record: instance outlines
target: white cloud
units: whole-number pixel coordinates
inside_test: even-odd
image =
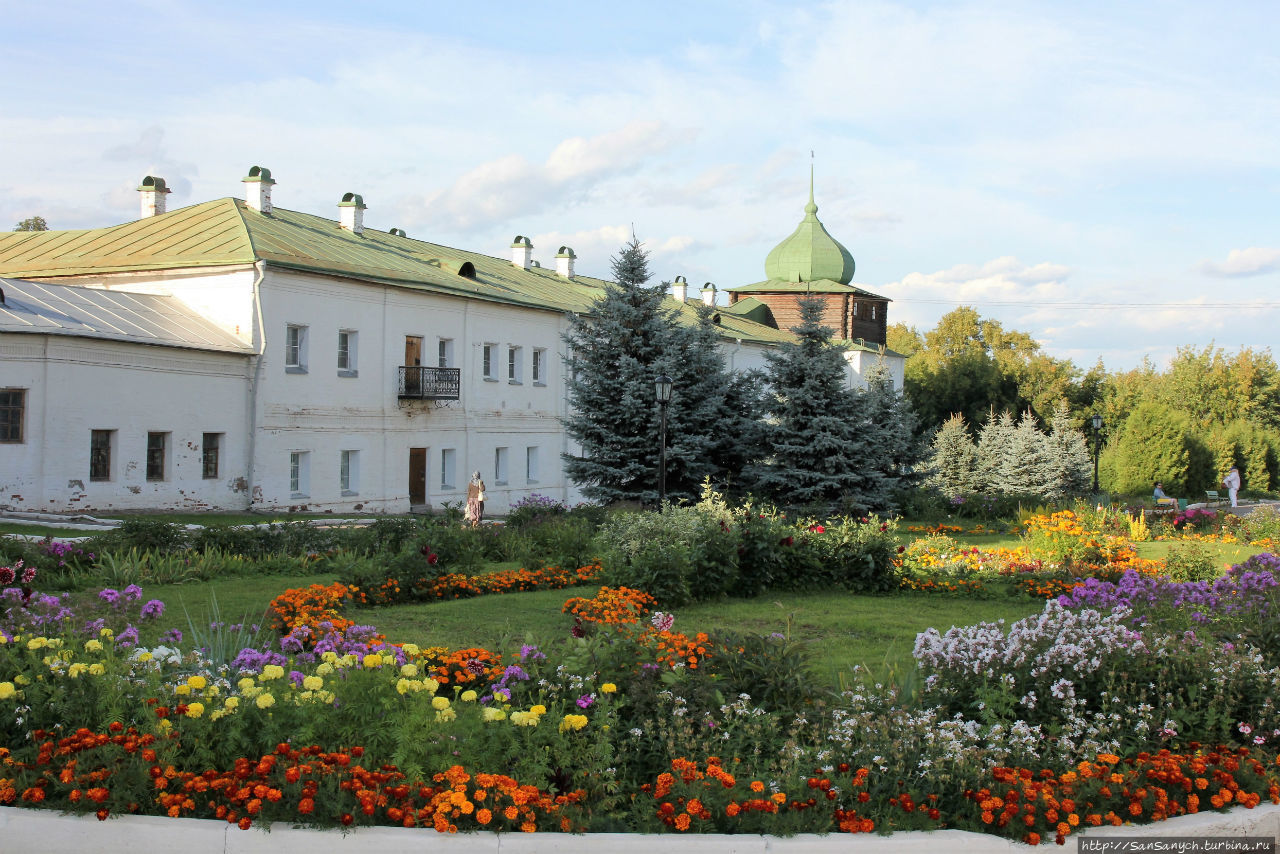
[[[1244,277],[1260,275],[1280,270],[1280,248],[1251,247],[1244,249],[1237,249],[1229,251],[1225,264],[1206,260],[1198,266],[1199,271],[1207,275],[1218,277]]]

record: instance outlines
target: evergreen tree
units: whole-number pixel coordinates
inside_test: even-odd
[[[605,295],[588,314],[574,316],[564,337],[567,348],[566,385],[570,411],[564,420],[566,433],[580,446],[581,454],[564,454],[565,472],[589,498],[606,503],[622,500],[655,501],[657,492],[659,409],[655,400],[654,379],[665,367],[675,321],[671,312],[663,307],[663,289],[645,287],[649,277],[647,253],[634,237],[612,261],[616,284],[606,284]]]
[[[949,497],[980,491],[982,483],[978,468],[978,452],[969,434],[963,415],[957,413],[948,418],[937,430],[932,438],[929,471],[929,484]]]
[[[1038,422],[1033,413],[1028,409],[1019,420],[1011,435],[1009,446],[999,467],[1003,493],[1018,494],[1043,495],[1050,489],[1051,467],[1046,445],[1046,438],[1038,428]]]
[[[1092,462],[1086,438],[1073,424],[1068,406],[1061,400],[1054,409],[1051,424],[1051,431],[1046,441],[1049,469],[1049,476],[1044,495],[1052,501],[1083,494],[1091,487]]]
[[[922,477],[916,470],[921,458],[921,445],[915,434],[916,417],[910,401],[904,394],[893,389],[892,377],[881,359],[868,368],[864,376],[865,388],[859,391],[864,416],[863,437],[867,445],[867,466],[879,473],[878,494],[871,492],[868,484],[867,503],[874,509],[886,509],[891,505],[894,491],[918,482]]]
[[[1013,436],[1016,428],[1010,413],[1006,410],[997,416],[992,411],[979,434],[977,445],[979,491],[994,494],[1006,493],[1008,489],[1002,479],[1002,468],[1012,446]]]
[[[668,414],[667,490],[670,497],[696,499],[706,478],[719,482],[727,476],[736,479],[753,448],[752,432],[759,415],[744,394],[743,384],[730,376],[720,346],[720,334],[713,320],[714,308],[701,303],[692,306],[697,322],[673,325],[668,350],[658,362],[658,368],[673,379],[673,395]]]
[[[855,399],[845,384],[846,365],[841,348],[832,342],[832,330],[820,324],[824,303],[815,299],[800,300],[801,324],[793,329],[799,341],[785,343],[767,357],[770,391],[765,401],[764,450],[767,459],[752,469],[756,489],[779,503],[792,506],[836,504],[859,478],[859,470],[867,463],[865,444],[856,428],[862,420]]]

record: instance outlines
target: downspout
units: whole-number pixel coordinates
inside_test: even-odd
[[[257,390],[260,380],[262,357],[265,351],[265,337],[261,304],[260,287],[265,276],[266,262],[258,259],[255,263],[256,274],[252,287],[252,295],[255,317],[256,352],[252,355],[253,367],[249,380],[247,391],[248,438],[247,483],[248,509],[252,511],[254,501],[256,461],[256,406]]]

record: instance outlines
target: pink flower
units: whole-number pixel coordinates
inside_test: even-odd
[[[675,618],[673,614],[658,611],[653,613],[651,620],[652,625],[660,632],[665,632],[670,631],[674,623]]]
[[[429,565],[437,565],[439,559],[437,554],[433,552],[427,555],[427,561]]]
[[[1237,728],[1240,733],[1246,736],[1250,735],[1253,731],[1251,726],[1246,723],[1240,723]]]

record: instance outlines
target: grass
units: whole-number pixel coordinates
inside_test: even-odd
[[[103,517],[120,520],[137,520],[166,522],[187,525],[191,524],[204,526],[217,525],[257,525],[275,523],[283,523],[315,519],[354,518],[389,518],[384,515],[353,513],[275,513],[203,512],[205,513],[141,513],[107,514]]]
[[[33,535],[41,537],[51,536],[57,538],[86,537],[107,529],[84,530],[68,528],[54,527],[16,522],[0,522],[0,535],[18,534],[23,535]]]
[[[221,617],[225,622],[234,623],[247,619],[251,622],[265,625],[270,620],[264,617],[270,601],[288,588],[307,586],[314,583],[329,584],[337,579],[332,575],[300,576],[276,576],[233,577],[210,582],[162,585],[143,585],[144,599],[159,599],[165,603],[165,614],[161,620],[162,628],[176,627],[186,632],[187,624],[183,606],[195,622],[206,622],[211,600],[216,596]]]

